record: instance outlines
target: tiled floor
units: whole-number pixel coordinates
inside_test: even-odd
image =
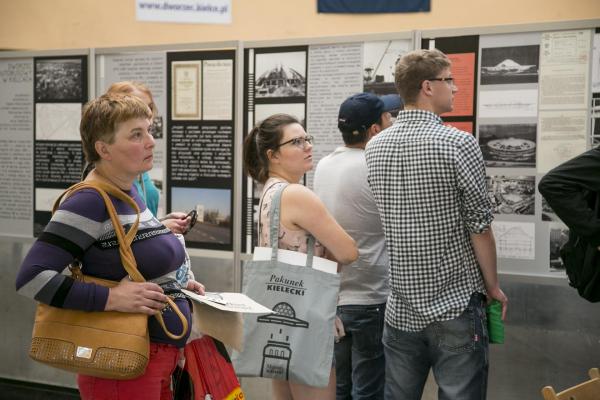
[[[258,378],[241,378],[240,381],[245,396],[245,400],[270,400],[272,399],[270,383],[270,379]],[[437,385],[436,385],[432,375],[430,374],[429,378],[426,384],[422,399],[423,400],[437,400]]]
[[[0,400],[76,400],[80,399],[77,390],[65,388],[34,384],[10,380],[0,379]],[[268,400],[272,399],[271,393],[270,380],[262,378],[240,378],[241,384],[246,400]],[[433,400],[437,399],[437,388],[430,374],[422,400]]]

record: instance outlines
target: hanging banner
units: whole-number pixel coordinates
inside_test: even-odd
[[[231,24],[231,0],[162,0],[158,1],[144,0],[136,0],[136,17],[138,21],[186,23]]]
[[[392,13],[415,12],[426,12],[430,11],[430,0],[372,0],[368,1],[360,0],[318,0],[318,13]]]

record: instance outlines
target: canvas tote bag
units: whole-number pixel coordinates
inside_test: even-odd
[[[261,377],[292,381],[316,387],[326,387],[329,380],[334,348],[334,323],[340,280],[339,275],[324,272],[312,268],[315,239],[310,235],[305,266],[292,265],[278,261],[278,241],[279,235],[281,194],[286,186],[282,186],[273,196],[270,221],[271,260],[265,261],[247,261],[244,270],[243,293],[259,303],[273,310],[273,314],[260,315],[252,314],[244,314],[244,337],[243,352],[233,352],[232,359],[236,373],[240,376]]]
[[[39,303],[36,312],[29,355],[35,360],[56,368],[91,376],[110,379],[132,379],[144,374],[149,358],[148,315],[113,311],[90,312],[59,308]],[[102,197],[105,203],[119,242],[119,249],[122,262],[127,272],[133,281],[144,282],[144,278],[138,270],[136,261],[130,246],[137,232],[139,221],[139,209],[136,203],[125,193],[111,184],[99,181],[88,181],[76,184],[65,191],[57,200],[54,206],[55,211],[63,197],[85,188],[96,190]],[[126,202],[137,211],[137,219],[126,234],[119,220],[115,209],[107,193],[112,195]],[[187,321],[175,303],[169,298],[169,304],[182,322],[182,333],[174,334],[168,331],[161,314],[157,314],[158,321],[167,335],[174,339],[182,338],[187,332],[188,326]],[[83,275],[79,267],[75,266],[71,270],[73,279],[85,282],[91,282],[110,287],[115,286],[119,283]]]

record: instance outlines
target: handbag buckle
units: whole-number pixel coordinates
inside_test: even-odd
[[[85,347],[81,346],[78,346],[76,350],[76,357],[81,358],[90,359],[92,355],[92,349],[90,348]]]

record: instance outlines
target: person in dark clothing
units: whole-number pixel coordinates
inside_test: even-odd
[[[600,148],[594,148],[558,166],[547,173],[541,180],[538,186],[539,191],[559,218],[577,235],[583,238],[590,244],[597,247],[600,245],[600,220],[594,211],[596,193],[600,192]]]

